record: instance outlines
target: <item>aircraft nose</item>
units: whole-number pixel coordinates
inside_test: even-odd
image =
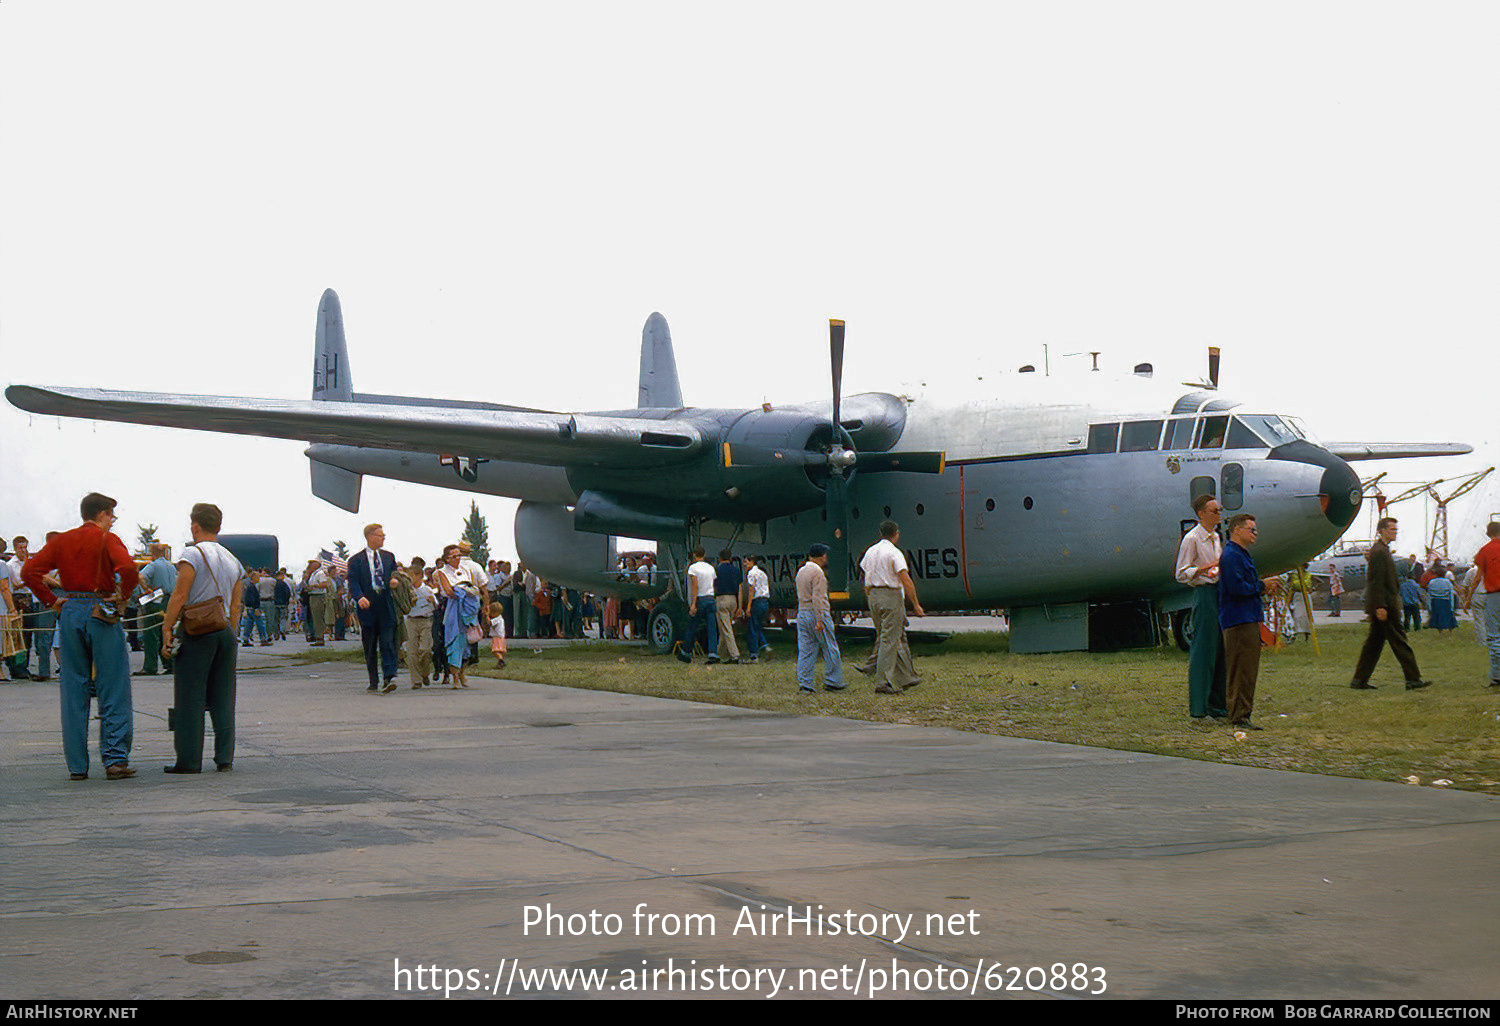
[[[1362,487],[1358,477],[1348,463],[1321,447],[1299,439],[1271,450],[1270,458],[1304,463],[1325,468],[1320,480],[1318,497],[1324,516],[1341,532],[1351,524],[1358,513],[1362,500]]]
[[[1325,471],[1321,478],[1319,498],[1326,518],[1342,531],[1350,525],[1358,514],[1362,500],[1362,488],[1360,480],[1351,467],[1343,460],[1329,453]]]

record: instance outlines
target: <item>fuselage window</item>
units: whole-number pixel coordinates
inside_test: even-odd
[[[1193,430],[1196,422],[1193,418],[1168,421],[1167,437],[1163,447],[1168,450],[1186,449],[1191,447]]]
[[[1090,424],[1088,452],[1093,453],[1112,453],[1116,451],[1119,429],[1119,424]]]
[[[1163,422],[1159,420],[1128,422],[1122,425],[1120,437],[1120,452],[1152,451],[1156,449],[1162,433]]]
[[[1213,416],[1204,418],[1201,422],[1201,426],[1195,448],[1206,449],[1213,449],[1222,448],[1229,418],[1225,416]]]
[[[1221,501],[1225,511],[1230,512],[1238,511],[1243,505],[1243,498],[1244,472],[1243,465],[1236,463],[1228,463],[1223,466],[1221,473],[1222,490]]]
[[[1190,486],[1189,507],[1200,495],[1216,496],[1216,483],[1213,477],[1201,476],[1191,479]]]

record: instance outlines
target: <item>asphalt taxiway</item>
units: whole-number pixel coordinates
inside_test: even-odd
[[[55,682],[0,686],[0,998],[228,998],[546,995],[601,996],[829,996],[969,993],[1007,999],[1146,998],[1494,998],[1500,991],[1496,967],[1500,800],[1483,795],[1190,761],[938,729],[800,716],[478,678],[473,688],[367,695],[358,664],[287,665],[276,648],[242,650],[237,752],[232,772],[169,777],[171,678],[135,678],[135,779],[109,782],[99,772],[95,723],[91,780],[70,783],[61,757]]]

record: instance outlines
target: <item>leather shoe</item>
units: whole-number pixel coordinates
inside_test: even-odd
[[[1355,681],[1350,683],[1349,687],[1352,689],[1361,690],[1375,690],[1377,686],[1364,682]]]
[[[197,774],[201,772],[200,768],[187,767],[176,764],[171,764],[163,767],[163,772],[170,774]]]
[[[896,695],[901,692],[887,685],[882,685],[882,686],[875,688],[875,692],[879,694]]]
[[[397,686],[393,678],[386,678],[382,693],[389,693],[396,690]]]
[[[1232,728],[1237,729],[1259,731],[1265,729],[1248,720],[1244,720],[1231,724]]]
[[[1408,691],[1423,689],[1431,686],[1433,682],[1425,680],[1419,681],[1410,681],[1405,684],[1405,689]]]
[[[233,769],[233,763],[224,763],[222,764],[216,764],[216,772],[227,772]]]
[[[106,767],[106,775],[108,779],[113,780],[125,779],[135,776],[137,772],[135,768],[131,767],[125,763],[119,763]]]
[[[87,780],[89,776],[87,772],[82,773],[70,773],[69,777],[70,781],[78,781]]]
[[[902,691],[907,690],[915,687],[921,684],[923,679],[918,677],[917,679],[902,685]]]

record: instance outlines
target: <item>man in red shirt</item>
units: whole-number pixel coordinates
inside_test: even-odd
[[[1479,572],[1476,588],[1486,594],[1485,605],[1486,637],[1489,655],[1490,687],[1500,688],[1500,521],[1493,521],[1487,525],[1486,533],[1490,540],[1476,555],[1474,563]]]
[[[92,492],[81,501],[82,526],[51,538],[45,547],[26,561],[22,569],[22,579],[41,604],[57,612],[60,638],[60,701],[65,759],[73,781],[87,779],[89,762],[88,731],[91,696],[97,694],[101,719],[100,750],[108,779],[115,780],[135,776],[136,770],[127,764],[133,737],[133,711],[128,652],[119,613],[138,580],[138,569],[120,538],[109,531],[116,520],[116,499]],[[53,594],[44,576],[55,569],[62,594]],[[94,615],[96,607],[115,620],[111,623]]]

